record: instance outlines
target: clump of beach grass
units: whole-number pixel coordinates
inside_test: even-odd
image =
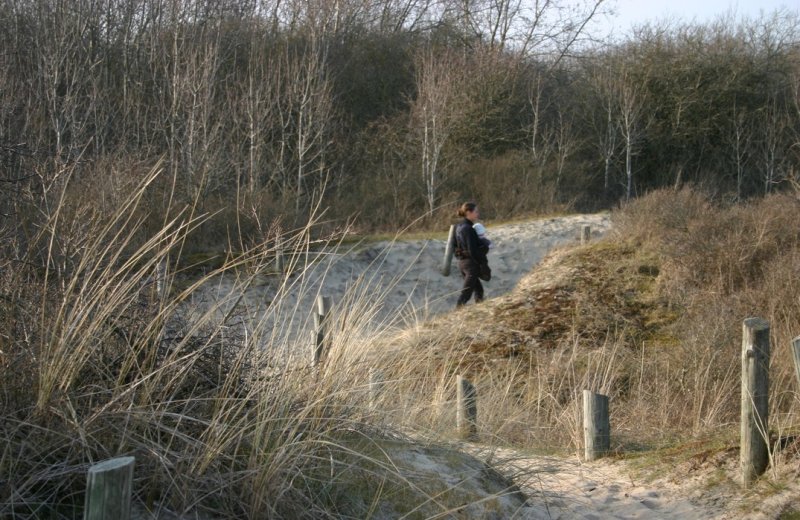
[[[161,171],[151,170],[112,213],[102,213],[68,199],[65,189],[59,203],[41,220],[36,237],[5,247],[1,282],[0,360],[4,369],[0,384],[0,516],[23,518],[72,518],[81,515],[87,467],[117,455],[135,455],[134,504],[141,515],[190,515],[211,518],[300,518],[377,517],[399,508],[416,517],[438,516],[469,505],[470,497],[459,491],[460,481],[421,487],[397,461],[397,450],[380,447],[390,439],[410,443],[402,425],[377,418],[368,383],[371,366],[386,361],[372,349],[384,323],[375,324],[376,295],[357,284],[332,311],[327,322],[329,349],[320,365],[310,363],[309,346],[292,331],[310,328],[310,314],[280,295],[311,290],[306,276],[314,221],[301,229],[252,243],[242,252],[225,255],[217,264],[195,270],[183,254],[187,240],[206,218],[190,205],[153,233],[144,229],[147,193]],[[279,287],[277,298],[267,303],[258,319],[251,319],[237,297],[264,277]],[[192,307],[193,298],[224,276],[235,281],[228,300],[210,302],[200,313]],[[277,272],[275,263],[277,243],[286,255],[286,271]],[[509,486],[497,484],[495,498],[507,495]]]

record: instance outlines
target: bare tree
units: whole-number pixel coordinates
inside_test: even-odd
[[[623,142],[625,154],[625,163],[626,183],[625,188],[626,200],[631,200],[633,189],[633,157],[637,154],[648,124],[645,83],[644,79],[635,73],[631,65],[622,59],[616,71],[617,77],[615,88],[619,110],[617,117],[617,122]]]
[[[557,197],[560,189],[565,166],[568,160],[579,145],[576,133],[573,124],[569,115],[565,114],[565,109],[563,108],[558,111],[557,120],[554,136],[554,141],[556,156],[556,176],[553,197]]]
[[[219,27],[210,23],[200,27],[188,26],[185,30],[177,20],[170,40],[169,59],[164,62],[167,74],[169,135],[168,146],[173,178],[182,179],[184,191],[190,198],[206,189],[210,178],[210,162],[213,158],[217,142],[221,135],[220,119],[215,116],[217,91],[222,87],[217,75],[220,64],[219,47]],[[192,16],[187,11],[175,15],[182,16]]]
[[[786,114],[779,105],[775,96],[770,96],[767,106],[763,107],[758,115],[760,138],[757,143],[758,161],[761,167],[761,174],[765,194],[771,192],[774,186],[780,182],[782,177],[781,170],[784,155],[783,148],[785,141],[785,134],[787,127]]]
[[[743,195],[743,188],[745,177],[745,168],[751,153],[751,144],[753,135],[750,118],[746,112],[734,105],[733,110],[733,114],[732,129],[729,138],[733,159],[733,163],[736,174],[736,196],[737,200],[741,200]]]
[[[529,150],[533,163],[542,166],[549,160],[553,148],[552,141],[552,137],[549,126],[546,123],[546,116],[551,100],[544,92],[544,74],[540,73],[535,73],[533,78],[528,85],[527,99],[532,118],[528,128],[528,144]]]
[[[328,153],[332,145],[332,129],[333,109],[331,85],[326,64],[324,42],[314,36],[297,49],[289,44],[285,45],[281,59],[275,73],[280,75],[280,101],[276,108],[279,131],[273,154],[276,169],[274,173],[280,176],[279,181],[284,196],[292,194],[295,199],[295,210],[299,212],[308,196],[313,194],[315,188],[323,184],[330,168]]]
[[[245,154],[243,169],[237,177],[238,185],[243,185],[251,198],[264,186],[269,176],[268,153],[270,130],[275,124],[280,88],[280,68],[275,65],[275,59],[270,55],[268,45],[258,23],[258,13],[252,13],[248,28],[246,68],[242,78],[238,80],[230,97],[230,113],[236,115],[235,120]],[[269,34],[270,39],[274,39],[275,35]]]
[[[445,163],[444,150],[465,108],[463,84],[460,72],[464,70],[462,63],[449,51],[436,52],[431,48],[420,53],[416,61],[416,97],[412,105],[412,133],[418,146],[421,174],[425,190],[425,197],[430,214],[434,211],[438,198],[438,189],[446,179],[447,169]]]
[[[370,3],[370,9],[373,13],[370,19],[381,34],[405,31],[414,32],[418,31],[430,15],[434,4],[439,0],[379,0]]]
[[[582,110],[587,127],[592,130],[592,143],[603,163],[603,186],[604,192],[607,196],[610,190],[612,165],[619,148],[620,134],[616,116],[619,112],[618,99],[615,88],[616,82],[616,74],[608,60],[601,56],[597,56],[588,61],[585,71],[585,83],[588,88],[588,94],[584,100],[585,105]]]
[[[555,0],[535,1],[518,15],[522,23],[520,27],[511,31],[515,35],[514,42],[522,55],[542,55],[550,57],[554,67],[565,56],[584,38],[588,36],[587,28],[596,17],[604,12],[606,0],[580,0],[576,2],[566,2]]]
[[[447,0],[444,5],[444,17],[451,16],[467,41],[479,41],[495,50],[512,52],[521,57],[528,57],[532,55],[549,56],[556,62],[587,36],[587,28],[592,20],[604,11],[606,0],[584,0],[574,1],[550,0],[531,2],[520,0]]]
[[[41,106],[52,134],[52,157],[59,163],[63,164],[76,156],[87,145],[91,135],[87,128],[94,106],[94,99],[90,93],[90,80],[101,59],[91,50],[92,40],[91,29],[98,22],[94,19],[97,14],[91,6],[81,5],[75,10],[62,5],[41,4],[38,18],[40,37],[33,40],[39,84],[36,90],[41,93],[44,102]],[[44,145],[48,139],[43,136],[39,144]]]

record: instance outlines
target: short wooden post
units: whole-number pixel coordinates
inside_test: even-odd
[[[120,457],[95,464],[88,469],[86,497],[85,501],[84,520],[103,520],[110,519],[129,520],[131,513],[131,501],[134,461],[134,457]]]
[[[794,364],[796,378],[800,389],[800,335],[792,340],[791,346],[792,356]]]
[[[591,232],[591,227],[588,225],[583,225],[581,231],[581,244],[583,245],[587,244],[590,240]]]
[[[477,438],[477,394],[474,385],[459,374],[457,377],[457,427],[459,438],[471,440]]]
[[[768,373],[770,354],[770,326],[768,321],[760,318],[749,318],[743,321],[741,409],[741,437],[740,464],[742,472],[742,485],[748,488],[766,469],[769,463],[768,440],[768,392],[769,388]]]
[[[275,250],[275,270],[278,275],[285,273],[285,265],[284,252],[282,246],[278,245]]]
[[[455,235],[456,229],[456,225],[451,225],[449,230],[441,272],[443,276],[448,276],[450,275],[452,259],[454,254],[456,240]]]
[[[383,372],[378,369],[371,369],[369,373],[369,382],[368,386],[369,396],[369,407],[372,411],[377,408],[377,404],[383,390],[385,381]]]
[[[327,319],[331,306],[331,298],[326,296],[318,295],[316,303],[316,311],[314,314],[315,338],[313,356],[313,363],[315,367],[320,363],[325,353],[325,348],[328,341],[327,335],[328,329]]]
[[[583,411],[585,452],[585,460],[590,461],[595,460],[605,454],[610,450],[610,432],[609,409],[609,397],[589,390],[583,390]]]

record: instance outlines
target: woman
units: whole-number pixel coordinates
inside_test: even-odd
[[[477,234],[472,226],[481,218],[477,205],[473,202],[466,202],[459,207],[458,215],[464,218],[456,227],[456,246],[455,255],[458,259],[458,264],[464,281],[462,289],[457,302],[456,307],[464,306],[474,294],[476,303],[481,302],[485,296],[480,279],[481,268],[488,268],[488,262],[485,251],[482,247]]]

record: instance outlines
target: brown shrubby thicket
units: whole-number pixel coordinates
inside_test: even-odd
[[[778,194],[754,200],[749,203],[721,207],[716,205],[700,192],[683,189],[659,191],[630,203],[616,218],[617,228],[616,233],[640,244],[643,248],[661,251],[663,258],[664,285],[674,284],[684,295],[690,287],[712,292],[722,297],[743,293],[764,283],[767,273],[774,263],[792,260],[789,254],[800,242],[800,230],[796,224],[800,215],[800,202],[795,195]]]
[[[399,225],[443,226],[435,210],[466,198],[478,199],[497,218],[564,208],[597,209],[660,187],[691,183],[714,187],[722,196],[738,200],[779,190],[797,170],[798,100],[798,13],[787,10],[748,20],[725,18],[709,23],[639,27],[627,40],[601,44],[588,38],[595,18],[607,7],[604,1],[584,1],[566,18],[559,2],[548,2],[538,14],[508,2],[408,2],[290,2],[219,0],[192,2],[65,2],[30,0],[0,3],[0,158],[2,182],[17,194],[3,203],[15,208],[26,193],[36,204],[71,172],[87,202],[104,207],[125,194],[127,179],[163,160],[165,198],[147,208],[161,221],[192,200],[198,213],[216,215],[205,224],[214,236],[252,233],[255,220],[236,217],[253,214],[264,223],[280,214],[286,226],[302,225],[321,200],[329,219],[343,220],[358,213],[361,228],[385,229]]]

